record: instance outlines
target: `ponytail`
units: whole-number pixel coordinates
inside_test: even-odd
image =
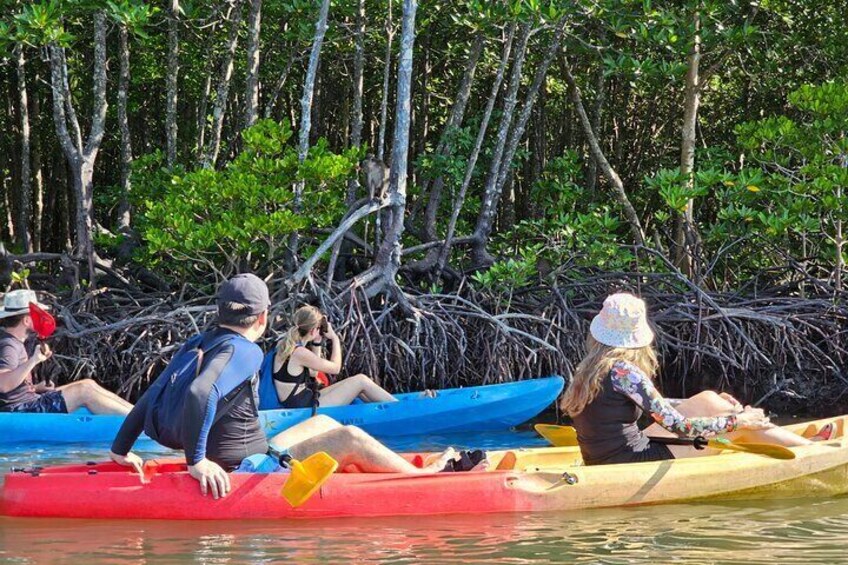
[[[302,306],[294,313],[292,325],[277,344],[273,367],[273,372],[277,373],[287,361],[298,344],[314,329],[320,325],[324,315],[317,308],[310,306]]]

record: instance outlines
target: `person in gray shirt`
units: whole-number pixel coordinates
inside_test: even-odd
[[[0,312],[0,412],[63,413],[72,412],[81,407],[85,407],[95,414],[112,414],[127,415],[132,408],[132,404],[103,388],[90,379],[81,380],[56,388],[50,383],[33,384],[32,373],[36,367],[51,357],[52,352],[47,344],[37,344],[34,338],[33,322],[29,312],[29,303],[38,303],[35,292],[28,290],[16,290],[5,294]]]

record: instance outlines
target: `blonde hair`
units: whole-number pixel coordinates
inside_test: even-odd
[[[648,345],[638,348],[613,347],[598,342],[590,333],[586,340],[586,354],[577,367],[567,388],[560,402],[560,408],[570,416],[578,415],[601,391],[603,379],[608,375],[616,362],[624,361],[638,367],[649,378],[653,378],[658,368],[658,359],[653,345]]]
[[[290,357],[298,342],[302,341],[311,331],[319,326],[324,318],[324,314],[318,309],[312,306],[304,305],[296,310],[292,318],[292,325],[277,345],[273,369],[275,373],[281,368],[283,363]]]

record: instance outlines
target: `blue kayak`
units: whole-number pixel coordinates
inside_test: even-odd
[[[356,403],[348,406],[319,408],[318,412],[329,416],[345,424],[357,425],[377,437],[386,437],[451,432],[504,430],[524,422],[537,415],[551,404],[562,391],[564,380],[560,375],[544,378],[485,386],[440,390],[435,398],[423,397],[420,392],[395,395],[400,402],[384,403]],[[110,443],[115,436],[123,420],[123,416],[93,415],[84,410],[69,414],[0,413],[0,444],[43,443]],[[310,417],[311,408],[292,409],[260,410],[260,417],[263,428],[270,437]]]

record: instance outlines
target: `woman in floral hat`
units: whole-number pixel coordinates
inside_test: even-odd
[[[727,434],[727,438],[792,446],[808,444],[810,440],[782,429],[770,423],[763,410],[743,405],[726,393],[702,392],[674,406],[658,392],[652,381],[658,367],[657,355],[653,346],[654,334],[647,322],[645,302],[631,294],[619,293],[607,297],[600,312],[592,321],[586,344],[586,355],[577,368],[559,406],[573,419],[584,461],[587,465],[651,461],[711,454],[710,450],[696,451],[694,447],[667,445],[649,440],[651,436],[678,436],[689,437]],[[642,432],[636,422],[644,412],[649,413],[655,423]]]

